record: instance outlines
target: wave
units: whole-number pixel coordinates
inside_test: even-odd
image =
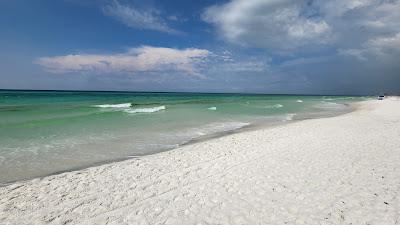
[[[106,104],[98,105],[94,105],[94,107],[103,108],[130,108],[132,104],[130,103],[122,103],[120,104]]]
[[[296,100],[297,103],[302,103],[303,101],[299,99],[300,100]]]
[[[342,109],[348,107],[344,104],[332,102],[321,101],[321,103],[314,106],[315,107],[323,109]]]
[[[157,106],[159,107],[143,108],[129,109],[125,109],[124,112],[132,114],[139,113],[152,113],[157,112],[163,110],[167,109],[166,108],[165,106]]]
[[[128,103],[123,103],[119,104],[108,104],[96,105],[93,107],[103,108],[107,108],[114,109],[120,111],[120,110],[130,114],[141,113],[150,113],[157,112],[163,110],[167,109],[166,108],[165,106],[161,106],[144,108],[132,108],[133,105],[137,105],[136,104]]]
[[[217,107],[211,107],[207,109],[209,110],[213,110],[213,111],[217,110]]]
[[[274,109],[278,108],[282,108],[284,106],[281,104],[277,104],[273,105],[269,105],[264,107],[265,108],[276,108]]]
[[[166,104],[169,105],[175,105],[194,104],[217,104],[226,102],[228,100],[211,100],[213,99],[207,100],[208,99],[200,100],[169,100],[167,99],[163,101],[141,102],[132,102],[131,105],[133,106],[137,106],[156,105]]]
[[[178,136],[180,136],[184,138],[185,139],[191,140],[199,138],[206,136],[213,135],[221,134],[222,133],[234,131],[248,126],[250,125],[250,123],[244,122],[216,122],[214,123],[213,123],[202,126],[195,128],[193,128],[186,130],[182,133],[178,134]]]
[[[292,121],[297,114],[295,113],[289,113],[291,114],[286,114],[285,120],[288,121]]]

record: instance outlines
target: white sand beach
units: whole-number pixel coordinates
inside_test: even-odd
[[[0,224],[224,224],[400,224],[400,98],[391,97],[381,101],[373,100],[357,103],[357,110],[341,116],[300,121],[276,127],[234,134],[186,146],[170,151],[138,158],[17,183],[0,188]]]

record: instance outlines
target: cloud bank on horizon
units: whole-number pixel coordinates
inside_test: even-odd
[[[86,72],[91,71],[98,73],[137,73],[149,71],[157,72],[168,71],[179,71],[189,75],[199,75],[196,65],[209,55],[209,51],[201,49],[185,49],[181,50],[169,48],[143,46],[138,48],[130,48],[126,53],[110,54],[80,54],[51,57],[43,57],[39,58],[34,62],[44,67],[49,72],[60,73]]]
[[[43,71],[54,74],[83,74],[98,82],[100,88],[126,89],[126,87],[113,86],[119,78],[130,82],[132,90],[139,86],[149,90],[156,89],[180,91],[255,92],[290,93],[330,93],[334,94],[349,93],[372,93],[380,91],[400,91],[400,0],[233,0],[218,2],[212,1],[192,7],[177,1],[167,5],[157,1],[153,4],[141,4],[137,1],[120,0],[104,1],[89,10],[98,10],[105,20],[115,21],[113,26],[124,31],[114,35],[135,38],[136,46],[125,40],[120,47],[128,49],[119,53],[84,53],[92,51],[93,47],[78,49],[79,53],[56,54],[40,55],[34,58],[34,64],[41,66]],[[99,45],[102,52],[115,52],[116,48],[104,48]]]

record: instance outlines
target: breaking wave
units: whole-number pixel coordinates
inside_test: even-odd
[[[164,110],[167,108],[164,106],[148,107],[144,108],[131,108],[136,104],[128,103],[123,103],[119,104],[109,104],[95,105],[94,107],[102,108],[107,109],[111,109],[119,111],[122,111],[130,114],[141,113],[152,113],[157,112],[163,110]]]
[[[157,112],[163,110],[167,109],[166,108],[165,106],[157,106],[159,107],[143,108],[129,109],[125,109],[124,112],[132,114],[139,113],[152,113]]]
[[[123,103],[119,104],[108,104],[96,105],[93,107],[104,108],[129,108],[131,107],[131,103]]]

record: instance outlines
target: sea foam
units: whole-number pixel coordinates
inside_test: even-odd
[[[346,107],[346,105],[345,104],[332,102],[321,101],[321,103],[314,106],[314,107],[324,109],[341,109]]]
[[[213,111],[217,110],[217,107],[209,107],[208,110],[213,110]]]
[[[295,113],[288,113],[290,114],[286,114],[285,121],[292,121],[297,114]]]
[[[140,113],[152,113],[157,112],[163,110],[167,109],[166,108],[165,106],[158,106],[158,107],[142,108],[130,109],[126,109],[123,111],[131,114]]]
[[[108,104],[96,105],[93,107],[106,108],[127,108],[131,107],[131,103],[123,103],[119,104]]]
[[[246,122],[214,122],[216,123],[212,123],[205,125],[193,128],[188,129],[175,135],[175,136],[179,136],[184,139],[187,140],[191,140],[205,136],[210,135],[216,135],[222,133],[234,131],[250,125],[250,123]],[[183,143],[187,142],[188,141],[184,141]]]

